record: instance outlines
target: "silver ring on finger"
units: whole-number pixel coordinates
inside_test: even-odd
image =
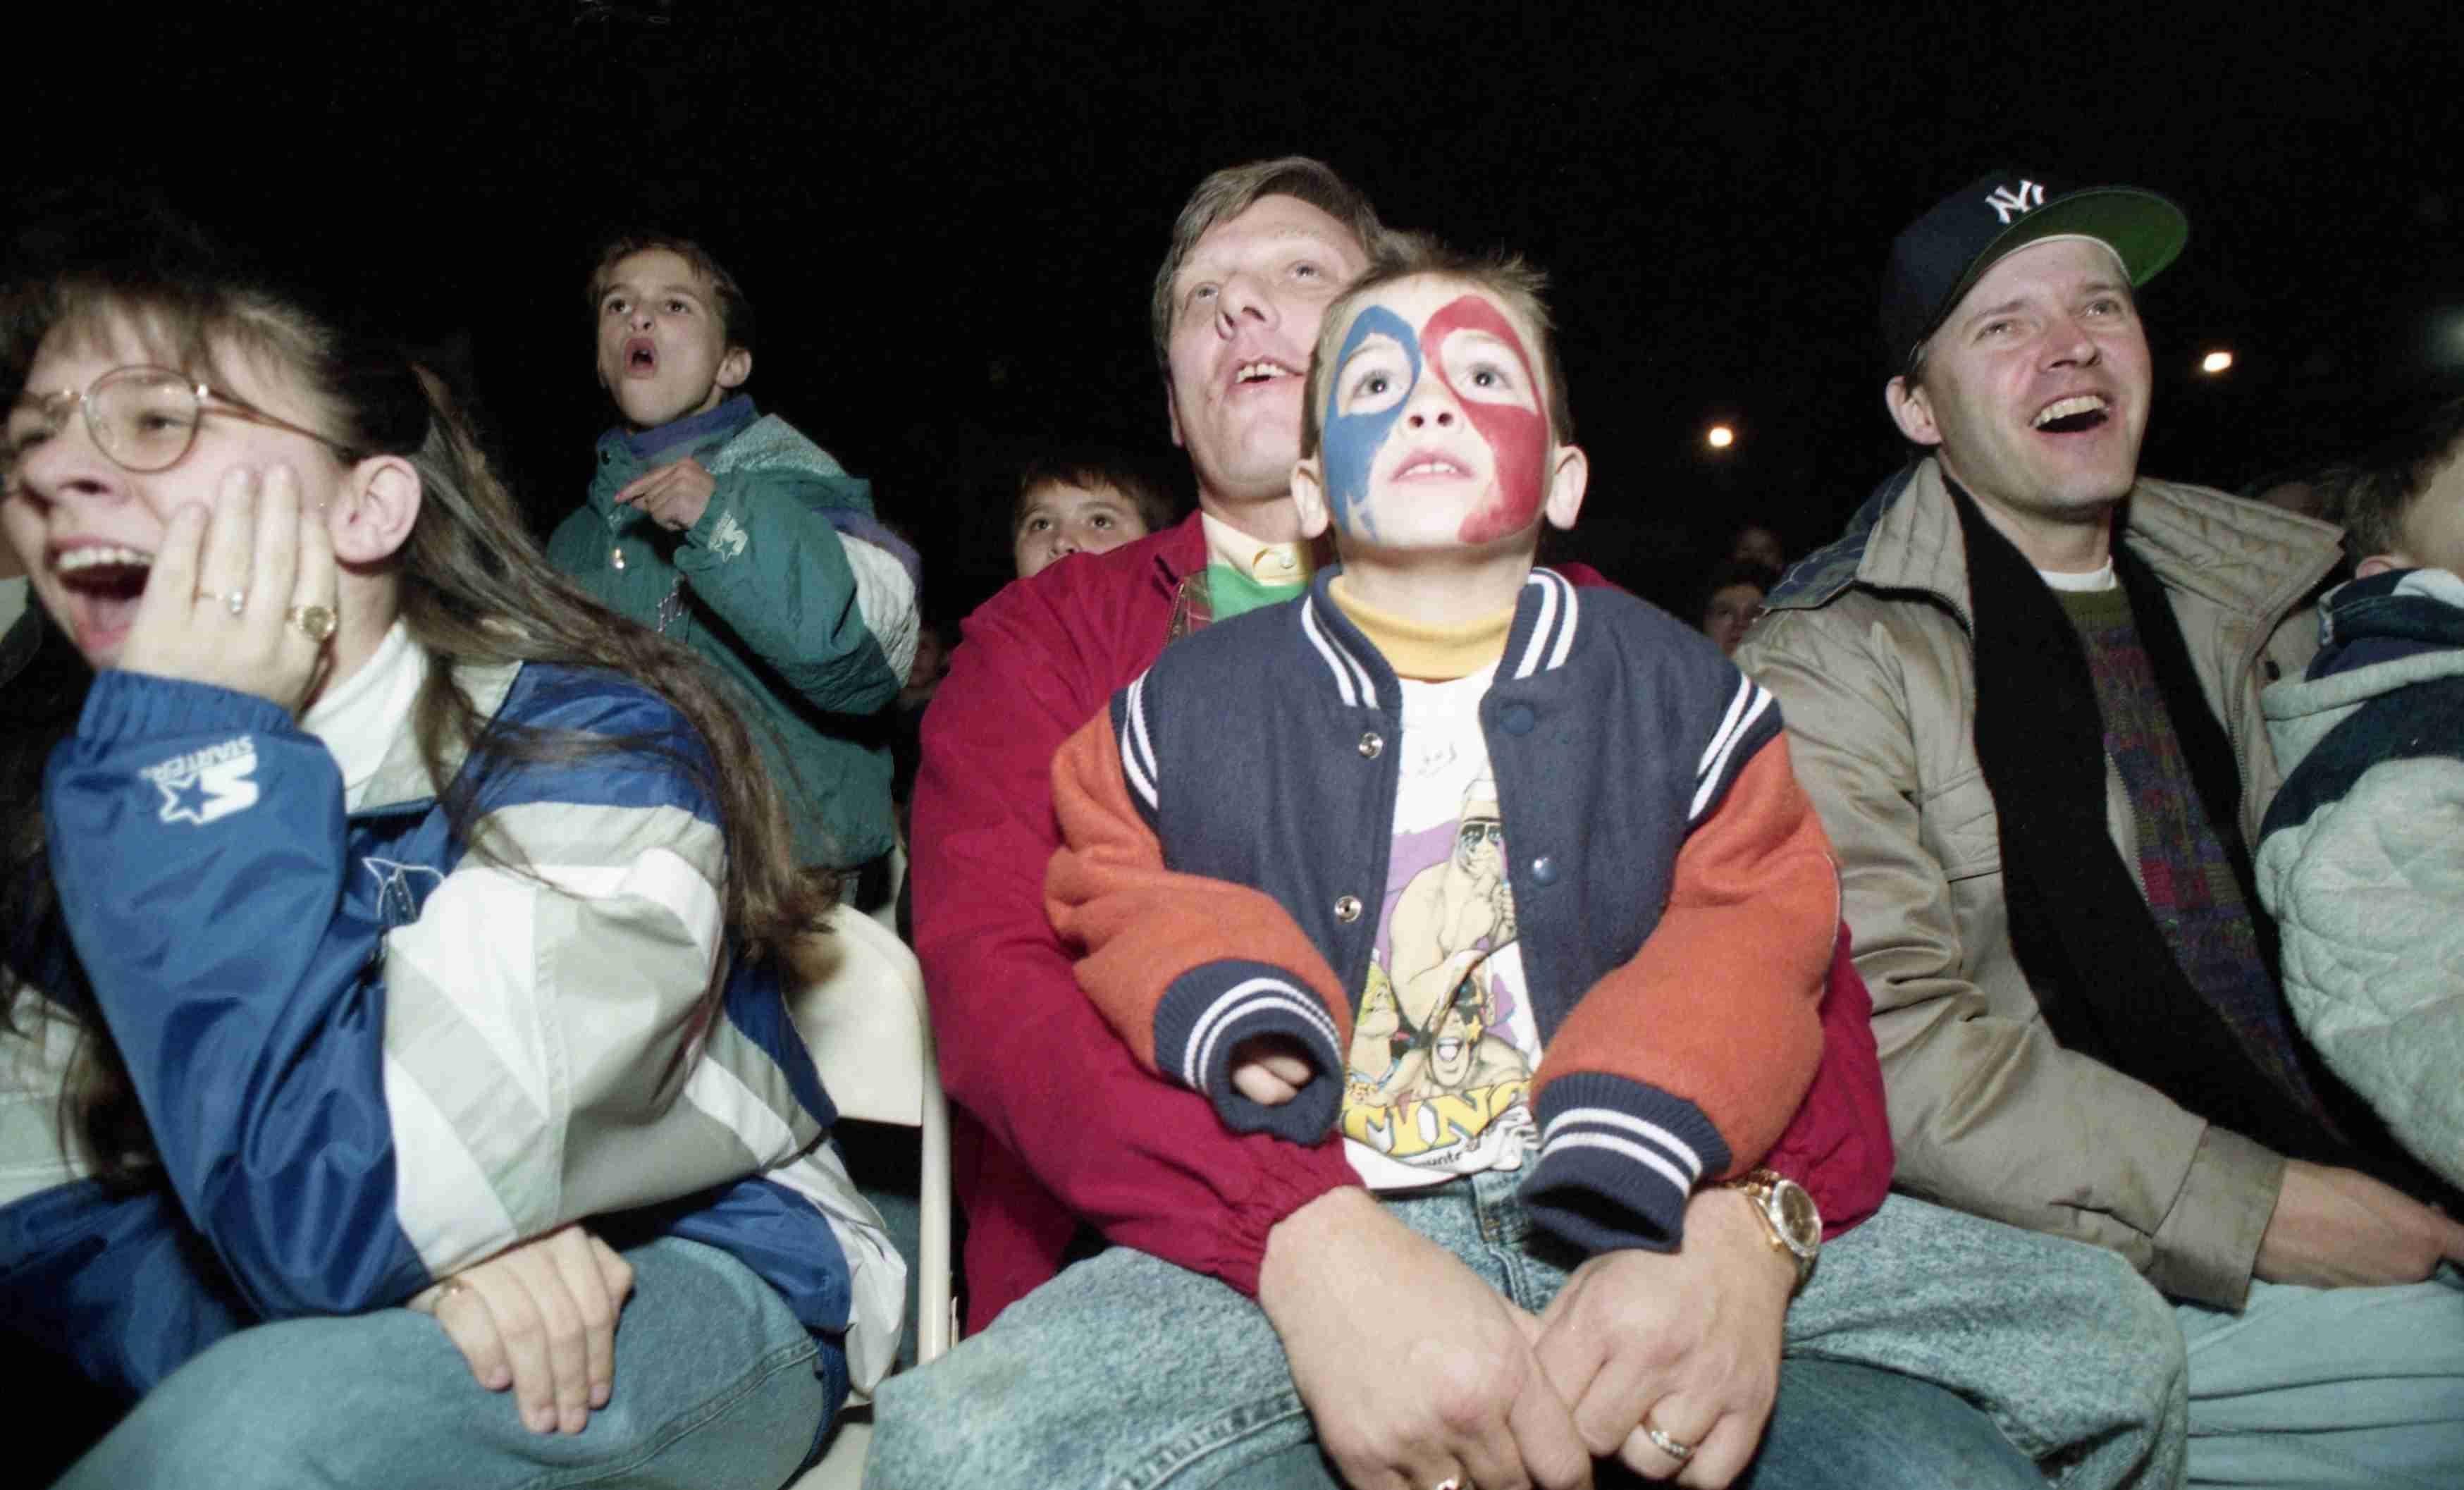
[[[249,593],[243,588],[233,588],[219,596],[201,590],[196,593],[196,600],[219,600],[230,615],[236,618],[244,613]]]
[[[1451,1476],[1432,1486],[1430,1490],[1475,1490],[1472,1486],[1459,1476]]]
[[[332,636],[338,628],[338,616],[334,607],[321,604],[292,605],[285,612],[285,621],[294,626],[311,643],[320,645]]]
[[[1697,1445],[1684,1443],[1666,1434],[1646,1416],[1640,1426],[1645,1435],[1657,1449],[1681,1464],[1689,1460],[1696,1451]]]

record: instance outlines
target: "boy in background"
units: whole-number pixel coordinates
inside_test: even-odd
[[[1170,526],[1177,518],[1173,503],[1155,476],[1126,456],[1097,448],[1032,461],[1022,473],[1009,523],[1016,579],[1027,579],[1070,553],[1103,553]]]
[[[2279,922],[2283,987],[2298,1022],[2338,1076],[2365,1098],[2402,1146],[2452,1184],[2464,1185],[2464,401],[2455,401],[2357,465],[2329,472],[2319,485],[2325,518],[2343,524],[2357,578],[2327,594],[2320,607],[2321,647],[2302,677],[2275,683],[2261,696],[2272,743],[2288,778],[2266,816],[2255,865],[2261,899]]]
[[[761,712],[754,733],[787,798],[799,863],[846,876],[845,898],[869,910],[887,900],[893,832],[888,733],[872,720],[894,699],[911,665],[917,631],[918,558],[874,518],[869,485],[776,415],[763,417],[741,388],[753,371],[753,309],[734,277],[694,242],[675,237],[619,238],[603,252],[589,280],[597,377],[615,404],[621,421],[600,438],[587,500],[552,534],[549,559],[608,607],[692,646],[746,692]]]

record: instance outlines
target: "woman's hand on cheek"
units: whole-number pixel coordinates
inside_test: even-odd
[[[192,502],[174,511],[168,522],[119,661],[128,670],[211,684],[265,698],[296,713],[309,695],[324,667],[338,598],[337,566],[321,510],[304,510],[298,478],[288,466],[262,471],[239,467],[224,474],[210,510]]]

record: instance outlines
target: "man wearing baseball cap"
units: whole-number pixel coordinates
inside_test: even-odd
[[[2114,1247],[2175,1300],[2190,1352],[2192,1483],[2464,1484],[2464,1229],[2439,1211],[2464,1201],[2402,1152],[2302,1041],[2276,983],[2277,938],[2254,893],[2248,847],[2279,779],[2260,714],[2259,690],[2317,646],[2305,599],[2336,561],[2335,530],[2264,506],[2137,474],[2151,389],[2150,354],[2133,294],[2182,252],[2189,225],[2172,202],[2129,186],[2063,190],[2034,172],[1999,171],[1940,202],[1895,240],[1881,298],[1888,412],[1918,456],[1881,486],[1837,542],[1796,565],[1734,659],[1781,699],[1798,769],[1838,850],[1857,963],[1872,988],[1898,1152],[1897,1184],[1975,1213]]]

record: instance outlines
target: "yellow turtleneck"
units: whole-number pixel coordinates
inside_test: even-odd
[[[1398,677],[1441,683],[1466,676],[1502,658],[1516,608],[1510,604],[1487,616],[1455,625],[1433,624],[1383,612],[1365,604],[1348,592],[1347,576],[1337,575],[1327,591],[1341,611],[1375,646]]]

